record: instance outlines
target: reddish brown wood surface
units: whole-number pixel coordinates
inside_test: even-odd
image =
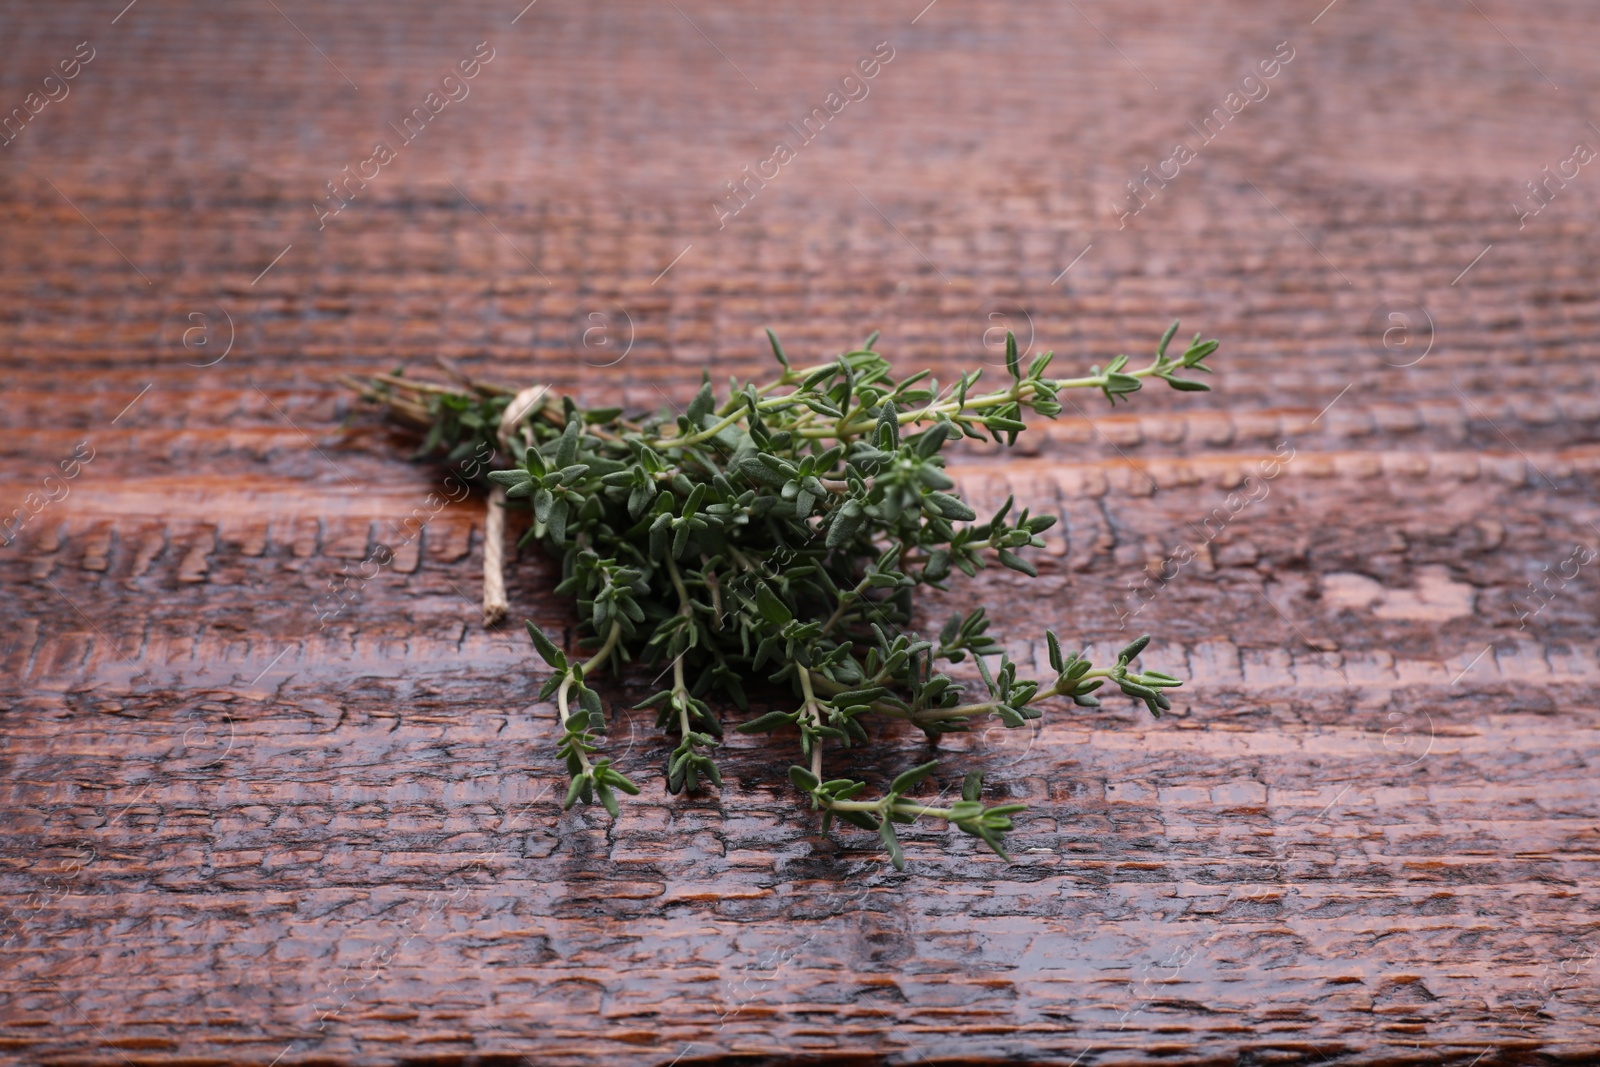
[[[1581,3],[1172,3],[796,5],[585,3],[199,4],[4,4],[0,108],[29,116],[0,154],[0,519],[30,516],[0,557],[0,1061],[69,1064],[707,1063],[831,1056],[838,1062],[1529,1063],[1600,1057],[1596,568],[1568,562],[1600,548],[1596,172],[1573,146],[1599,146],[1593,11]],[[648,716],[619,712],[617,760],[646,785],[620,818],[561,812],[542,671],[516,626],[485,633],[476,620],[480,502],[429,504],[441,478],[341,395],[335,376],[445,354],[475,370],[642,405],[686,400],[699,377],[763,371],[762,325],[807,357],[830,355],[876,327],[898,366],[953,373],[993,354],[983,331],[1006,320],[1071,368],[1147,346],[1173,316],[1224,341],[1214,395],[1145,394],[1113,413],[1090,397],[1009,455],[974,448],[958,464],[966,494],[1060,511],[1037,581],[993,573],[925,606],[930,619],[977,599],[1000,613],[1013,656],[1035,660],[1047,624],[1103,651],[1148,628],[1152,662],[1192,679],[1161,723],[1125,708],[1049,717],[1038,735],[980,731],[948,747],[1028,804],[1011,866],[930,824],[907,834],[911,870],[897,875],[855,830],[823,842],[784,782],[782,742],[731,737],[722,795],[667,797]],[[734,215],[723,184],[753,169],[883,41],[894,58]],[[326,183],[358,168],[482,41],[494,57],[332,217]],[[327,588],[421,508],[426,526],[324,626]],[[571,624],[543,562],[525,557],[510,579],[513,610],[556,632]],[[1125,184],[1171,157],[1178,139],[1199,151],[1136,215]],[[862,773],[878,778],[924,757],[916,737],[889,729]],[[35,115],[27,97],[84,40],[94,57]],[[1294,55],[1253,102],[1227,95],[1283,42]],[[1143,606],[1131,589],[1187,543],[1196,554]],[[65,482],[45,478],[84,441],[94,457]],[[1193,129],[1218,107],[1228,124],[1205,145]]]

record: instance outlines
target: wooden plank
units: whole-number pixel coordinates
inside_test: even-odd
[[[1600,792],[1594,781],[1600,696],[1593,572],[1531,592],[1578,548],[1600,549],[1600,302],[1589,226],[1600,197],[1587,167],[1523,220],[1504,203],[1595,137],[1560,101],[1594,93],[1594,21],[1572,5],[1282,11],[1234,0],[1193,13],[1177,4],[853,7],[421,4],[372,10],[138,4],[119,15],[56,4],[21,17],[7,62],[41,76],[88,36],[97,55],[11,144],[0,182],[0,522],[0,965],[0,1059],[51,1064],[251,1064],[877,1062],[1510,1064],[1600,1058]],[[1061,513],[1033,582],[1002,572],[920,601],[929,621],[978,601],[1004,611],[1007,651],[1036,664],[1047,625],[1102,653],[1149,629],[1153,661],[1191,679],[1160,723],[1123,706],[947,739],[951,766],[983,766],[997,792],[1027,802],[1011,866],[932,825],[907,831],[904,875],[853,828],[822,839],[784,780],[782,742],[729,735],[722,795],[667,796],[641,675],[614,684],[613,757],[645,787],[616,822],[586,809],[563,814],[542,671],[517,631],[478,625],[481,500],[432,506],[441,477],[342,393],[336,378],[447,354],[476,372],[644,406],[685,402],[699,379],[766,373],[762,326],[778,328],[792,353],[832,353],[878,327],[896,365],[951,375],[984,360],[995,312],[1066,370],[1149,345],[1172,316],[1223,340],[1213,395],[1143,394],[1128,408],[1085,397],[1012,451],[968,445],[952,465],[965,494],[989,506],[1009,495]],[[495,51],[471,86],[322,226],[312,204],[481,39]],[[895,50],[869,88],[726,220],[712,204],[881,40]],[[1285,38],[1296,58],[1135,215],[1111,207]],[[510,578],[514,616],[566,631],[551,564],[526,553]],[[875,781],[927,756],[917,736],[882,726],[873,752],[839,759]],[[1395,306],[1426,357],[1378,343]],[[393,565],[350,579],[378,543],[396,548]],[[94,453],[64,484],[44,480],[82,445]]]

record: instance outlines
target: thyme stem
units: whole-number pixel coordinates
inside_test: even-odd
[[[812,685],[812,674],[806,667],[797,667],[798,674],[805,700],[803,707],[813,728],[821,727],[821,719],[815,694]],[[822,766],[822,749],[821,738],[817,737],[811,744],[811,754],[810,769],[813,776],[820,779]]]

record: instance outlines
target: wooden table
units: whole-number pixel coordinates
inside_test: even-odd
[[[1600,324],[1593,169],[1596,24],[1583,4],[1170,3],[714,6],[702,3],[188,4],[7,4],[3,106],[24,108],[0,151],[1,519],[26,518],[0,556],[1,1048],[5,1062],[68,1064],[704,1063],[994,1061],[1077,1063],[1531,1063],[1600,1055],[1596,584]],[[998,573],[924,602],[930,620],[978,600],[1000,613],[1012,656],[1037,661],[1046,624],[1102,651],[1150,629],[1150,660],[1192,680],[1160,723],[1124,705],[1049,718],[1037,736],[978,731],[949,747],[1028,804],[1010,866],[933,824],[907,834],[911,869],[897,875],[855,830],[821,841],[765,739],[730,738],[722,795],[666,796],[649,713],[622,714],[616,758],[646,785],[620,818],[557,808],[562,778],[521,617],[559,633],[572,622],[544,562],[526,557],[512,576],[513,625],[486,633],[476,618],[482,500],[435,505],[442,478],[339,390],[335,377],[447,355],[472,370],[636,405],[683,403],[700,377],[764,372],[760,327],[776,326],[794,353],[826,357],[878,327],[897,366],[957,374],[1008,324],[1071,368],[1148,347],[1172,317],[1223,341],[1213,395],[1146,394],[1113,412],[1091,397],[1005,455],[973,448],[956,466],[964,492],[982,505],[1008,494],[1063,515],[1034,582]],[[362,561],[420,508],[426,527],[375,574]],[[918,737],[889,730],[870,778],[920,759]],[[329,618],[329,584],[348,573],[357,592]]]

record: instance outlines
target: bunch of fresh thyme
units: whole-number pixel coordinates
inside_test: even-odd
[[[984,805],[979,771],[966,775],[961,800],[941,808],[911,798],[938,761],[907,769],[876,799],[864,799],[867,781],[824,777],[824,751],[866,743],[865,717],[875,714],[910,721],[932,740],[991,714],[1013,729],[1041,716],[1040,702],[1059,697],[1090,708],[1107,680],[1160,716],[1178,679],[1159,671],[1130,668],[1150,638],[1133,640],[1109,666],[1097,667],[1045,631],[1054,678],[1024,680],[991,635],[984,608],[951,618],[936,636],[914,632],[912,592],[921,584],[943,590],[956,570],[970,577],[992,560],[1032,577],[1038,572],[1024,554],[1057,519],[1006,504],[984,522],[954,493],[941,450],[965,436],[1011,445],[1025,428],[1023,410],[1053,418],[1062,389],[1099,389],[1113,405],[1155,377],[1182,391],[1209,388],[1178,373],[1201,370],[1219,342],[1194,339],[1178,357],[1167,356],[1175,321],[1147,365],[1130,371],[1124,354],[1078,378],[1047,378],[1051,352],[1021,365],[1014,337],[1007,336],[1008,383],[980,393],[977,370],[942,388],[926,371],[897,381],[870,336],[861,347],[824,363],[797,369],[768,330],[781,374],[764,385],[734,381],[720,400],[708,379],[682,415],[632,416],[616,408],[582,410],[570,399],[485,385],[454,371],[455,385],[425,383],[396,373],[349,383],[427,433],[422,452],[464,457],[484,443],[509,450],[514,467],[489,473],[510,506],[532,509],[527,536],[563,562],[557,593],[574,598],[588,658],[572,658],[529,621],[531,642],[552,671],[540,697],[555,696],[562,732],[558,750],[572,775],[565,805],[597,799],[616,816],[618,791],[635,795],[639,788],[606,758],[593,758],[607,723],[594,677],[631,659],[670,669],[671,684],[642,703],[678,741],[665,766],[671,792],[722,783],[713,755],[723,728],[713,696],[748,709],[744,679],[761,677],[792,692],[792,703],[738,724],[740,733],[788,733],[804,759],[788,776],[821,814],[824,832],[835,818],[878,833],[897,869],[905,863],[894,826],[933,816],[981,839],[1003,858],[1002,836],[1023,804]],[[973,657],[987,694],[974,701],[938,665]]]

